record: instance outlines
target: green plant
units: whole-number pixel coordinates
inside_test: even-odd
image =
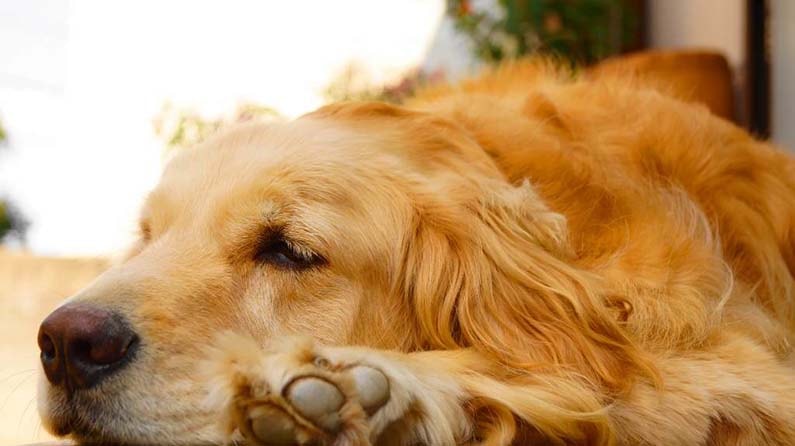
[[[477,56],[486,62],[493,63],[501,60],[538,52],[550,53],[568,60],[574,64],[590,64],[609,56],[624,51],[637,40],[640,18],[639,2],[634,0],[498,0],[499,11],[477,10],[471,0],[447,0],[447,14],[454,19],[456,28],[471,39]]]
[[[324,91],[324,96],[327,102],[366,100],[373,100],[399,104],[423,87],[444,80],[444,73],[440,72],[426,73],[418,69],[410,70],[402,75],[397,81],[383,85],[377,85],[373,83],[365,70],[359,65],[355,63],[350,63],[333,79]]]
[[[277,119],[282,116],[272,108],[250,103],[241,104],[231,116],[208,118],[190,109],[176,107],[169,102],[165,102],[153,120],[154,133],[165,143],[166,150],[190,147],[197,145],[227,125],[253,120],[268,120]],[[440,72],[427,74],[417,70],[411,70],[395,82],[387,85],[375,85],[361,66],[351,63],[332,80],[323,93],[327,102],[362,100],[378,100],[397,104],[423,86],[439,81],[444,75]]]
[[[23,216],[20,211],[7,200],[0,200],[0,242],[5,242],[11,239],[21,242],[25,242],[25,236],[29,223]]]
[[[25,233],[28,226],[28,223],[16,207],[11,204],[7,199],[0,199],[0,242],[5,242],[12,238],[16,239],[21,242],[24,242]],[[7,143],[7,133],[0,124],[0,145]]]
[[[276,118],[280,116],[278,112],[271,108],[249,103],[239,105],[231,117],[206,118],[195,112],[187,109],[175,107],[167,101],[162,107],[160,111],[153,121],[153,125],[156,135],[164,141],[167,149],[192,147],[199,144],[207,138],[225,126],[234,123],[255,120],[264,120]]]

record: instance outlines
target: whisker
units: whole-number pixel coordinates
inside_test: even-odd
[[[26,369],[24,370],[12,373],[5,377],[1,379],[0,380],[0,384],[1,384],[10,379],[16,376],[27,373],[35,373],[37,369]]]
[[[41,419],[42,418],[37,418],[37,424],[36,426],[34,439],[37,441],[41,439],[43,431],[43,425]]]
[[[25,407],[22,413],[21,413],[17,429],[17,433],[16,434],[17,438],[19,438],[21,433],[22,424],[25,418],[25,414],[27,413],[35,399],[35,397],[32,397]]]
[[[38,418],[37,417],[33,430],[33,435],[32,440],[34,441],[38,441],[40,433],[41,423],[40,419]]]
[[[8,402],[15,392],[27,381],[35,375],[31,374],[26,376],[25,376],[13,387],[4,400],[2,405],[0,405],[0,414],[6,406]]]

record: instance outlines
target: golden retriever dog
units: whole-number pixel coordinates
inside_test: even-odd
[[[43,365],[39,409],[48,430],[81,441],[132,444],[196,444],[247,441],[253,444],[400,445],[510,444],[667,445],[795,445],[795,160],[699,106],[678,101],[620,76],[585,79],[541,61],[512,64],[461,84],[426,90],[402,107],[372,102],[331,104],[289,123],[248,123],[174,156],[141,212],[139,241],[126,258],[56,310],[42,324],[39,339]]]

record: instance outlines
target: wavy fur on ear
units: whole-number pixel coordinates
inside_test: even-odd
[[[354,126],[376,119],[382,134],[392,134],[405,154],[427,178],[407,178],[414,194],[415,216],[398,253],[393,289],[411,307],[422,349],[473,348],[495,364],[488,373],[463,377],[476,401],[488,415],[481,431],[495,439],[526,434],[527,429],[516,429],[514,415],[549,439],[586,438],[596,444],[610,442],[608,419],[602,409],[632,384],[627,376],[645,376],[656,382],[656,370],[620,328],[614,314],[609,311],[598,277],[573,265],[565,217],[547,207],[528,181],[516,186],[509,184],[480,146],[455,123],[434,116],[384,104],[352,103],[323,107],[314,116],[334,117]],[[457,172],[451,176],[438,172]]]
[[[496,188],[493,179],[485,190],[500,192],[485,193],[473,206],[454,209],[439,202],[467,202],[426,196],[420,202],[432,204],[421,209],[416,219],[413,234],[403,250],[405,261],[401,287],[412,303],[429,348],[448,349],[464,347],[475,348],[504,366],[501,381],[515,384],[500,392],[493,381],[473,392],[532,422],[534,426],[554,438],[559,435],[572,438],[571,426],[560,431],[563,420],[578,421],[576,413],[597,412],[611,397],[594,393],[596,387],[606,388],[618,393],[628,386],[629,367],[653,378],[655,372],[640,352],[624,334],[606,308],[597,278],[565,261],[570,254],[566,240],[566,223],[563,216],[548,209],[528,182],[514,188],[504,182]],[[539,400],[557,409],[548,411],[544,420],[536,412]],[[541,381],[546,381],[543,399],[537,395]],[[588,422],[594,422],[593,413],[588,413]]]

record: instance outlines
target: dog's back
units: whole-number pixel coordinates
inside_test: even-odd
[[[577,262],[604,275],[616,295],[616,311],[633,313],[626,323],[640,340],[669,347],[702,342],[714,328],[716,314],[741,325],[781,354],[788,352],[795,325],[795,162],[792,157],[751,137],[748,133],[711,114],[705,107],[680,102],[632,78],[603,76],[597,79],[584,79],[545,62],[532,61],[514,64],[457,86],[430,90],[414,99],[412,106],[445,116],[462,125],[493,158],[512,182],[529,178],[552,208],[566,216]]]

